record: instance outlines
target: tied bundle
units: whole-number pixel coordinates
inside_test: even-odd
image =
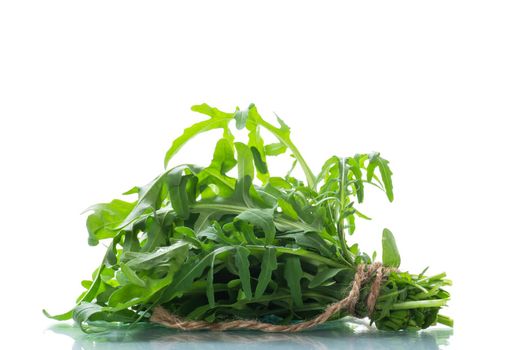
[[[386,330],[423,329],[439,322],[452,327],[452,319],[439,313],[450,297],[444,287],[451,284],[444,273],[429,276],[404,272],[399,269],[401,259],[392,233],[385,228],[382,238],[382,264],[361,250],[353,238],[357,219],[369,219],[360,209],[367,185],[384,191],[389,201],[393,200],[392,174],[388,161],[377,153],[359,154],[349,157],[330,157],[316,176],[290,137],[290,128],[277,116],[277,126],[263,119],[254,105],[228,113],[202,103],[191,109],[208,117],[185,129],[182,135],[174,140],[165,157],[166,170],[145,186],[133,188],[123,194],[136,196],[136,200],[117,199],[90,207],[87,225],[90,246],[105,240],[108,244],[104,258],[89,280],[81,281],[86,290],[79,296],[75,307],[66,313],[49,317],[59,320],[73,319],[86,331],[100,331],[116,325],[132,325],[138,322],[152,322],[183,330],[207,329],[211,330],[252,329],[273,332],[295,332],[350,315],[360,318],[367,317],[377,328]],[[192,137],[212,130],[222,131],[208,166],[184,164],[169,168],[169,162]],[[290,159],[290,170],[279,176],[269,173],[270,163]],[[269,136],[274,139],[272,143],[264,143]],[[244,131],[246,141],[238,141]]]

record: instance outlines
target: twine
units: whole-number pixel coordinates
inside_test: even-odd
[[[251,320],[237,320],[218,322],[211,322],[196,320],[185,320],[171,313],[161,306],[158,306],[154,308],[150,321],[170,328],[187,331],[200,330],[225,331],[234,329],[253,330],[257,330],[265,332],[299,332],[314,327],[327,321],[335,314],[342,310],[347,310],[348,314],[355,316],[355,308],[359,299],[361,288],[364,282],[368,280],[375,274],[375,278],[371,285],[366,304],[369,317],[373,313],[379,293],[382,280],[385,275],[397,269],[385,267],[379,262],[375,262],[371,265],[359,264],[357,268],[350,292],[345,298],[335,303],[328,306],[324,312],[309,320],[298,323],[287,325],[278,325]]]

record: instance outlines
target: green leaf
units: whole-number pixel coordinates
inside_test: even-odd
[[[298,245],[303,248],[308,248],[317,250],[320,254],[324,256],[331,257],[334,255],[336,250],[335,247],[326,242],[318,233],[314,232],[298,232],[296,233],[280,235],[281,238],[289,238],[294,239],[297,244]]]
[[[294,220],[298,220],[299,218],[298,214],[291,204],[283,198],[279,198],[278,200],[278,204],[279,206],[282,210],[283,214],[287,215],[289,217]]]
[[[128,307],[139,304],[148,297],[149,293],[148,289],[134,284],[127,284],[119,288],[114,291],[109,298],[108,303],[109,307],[122,308]]]
[[[189,262],[183,265],[181,269],[175,274],[173,283],[165,290],[160,301],[162,303],[166,302],[185,291],[190,288],[194,280],[202,275],[205,268],[210,265],[214,257],[216,257],[223,253],[226,253],[236,248],[232,246],[225,246],[223,247],[219,247],[205,256],[191,263]]]
[[[103,307],[99,305],[91,303],[83,302],[76,306],[73,310],[72,316],[75,322],[81,326],[84,330],[84,322],[88,321],[94,314],[100,313],[104,311]]]
[[[391,180],[392,172],[388,166],[389,162],[385,159],[381,158],[379,153],[372,153],[369,157],[369,164],[367,168],[367,181],[371,181],[373,177],[375,168],[378,167],[380,172],[381,178],[385,191],[390,202],[392,202],[394,198],[393,191],[392,178]]]
[[[100,239],[113,238],[118,232],[117,226],[126,218],[134,207],[136,203],[131,203],[117,199],[116,199],[108,203],[102,203],[91,206],[85,211],[93,211],[93,213],[89,215],[86,221],[86,224],[89,235],[88,243],[91,245],[97,245]]]
[[[179,241],[169,246],[156,248],[158,249],[151,253],[129,252],[125,252],[122,256],[122,261],[130,268],[136,271],[143,270],[149,270],[159,265],[170,261],[174,264],[180,266],[187,256],[189,247],[187,242]]]
[[[265,152],[264,141],[260,133],[260,125],[258,121],[262,119],[261,118],[257,111],[256,107],[252,103],[248,110],[248,115],[245,127],[249,131],[248,136],[248,146],[252,150],[253,157],[257,172],[257,177],[261,180],[263,184],[267,184],[269,177],[268,170],[266,162],[266,156]]]
[[[137,219],[141,215],[147,211],[156,209],[160,201],[163,187],[165,183],[165,177],[167,173],[165,172],[156,178],[148,184],[142,187],[138,188],[138,193],[139,197],[135,205],[131,211],[122,222],[118,225],[117,229],[123,228]]]
[[[268,175],[268,168],[265,160],[263,159],[261,154],[257,148],[252,146],[250,149],[252,152],[253,157],[255,166],[258,173],[260,174],[264,174],[264,177],[267,181]],[[263,184],[265,183],[264,181]]]
[[[268,156],[276,156],[282,154],[286,152],[287,148],[286,146],[279,142],[275,143],[268,144],[264,146],[265,154]]]
[[[308,287],[311,288],[315,288],[321,285],[328,280],[332,278],[345,269],[341,268],[330,268],[322,267],[314,277],[309,283]]]
[[[268,247],[264,252],[262,259],[261,270],[259,275],[255,293],[255,298],[260,298],[264,293],[270,281],[272,276],[272,272],[277,269],[277,264],[276,251],[274,247]]]
[[[147,237],[146,244],[144,244],[141,250],[145,252],[150,252],[154,250],[159,246],[167,245],[167,237],[164,231],[160,222],[161,218],[159,217],[156,218],[152,216],[148,216],[145,221],[145,229],[147,233]],[[117,264],[115,256],[114,262],[112,265]]]
[[[346,165],[349,169],[349,176],[352,186],[356,193],[359,203],[362,203],[364,198],[364,187],[362,179],[362,172],[359,163],[359,155],[357,155],[353,158],[346,158]]]
[[[237,166],[238,168],[238,179],[240,180],[246,178],[244,177],[249,177],[250,179],[254,179],[254,170],[253,157],[251,151],[248,146],[237,141],[234,145],[237,152],[237,156],[238,162]]]
[[[236,121],[236,128],[239,130],[245,128],[247,122],[248,116],[248,109],[246,110],[239,110],[238,107],[234,114],[234,117]],[[248,107],[251,108],[252,104]]]
[[[164,161],[164,166],[167,167],[168,163],[173,157],[182,147],[185,144],[191,139],[197,135],[204,132],[215,129],[227,129],[229,123],[233,118],[235,114],[222,112],[215,108],[213,108],[206,104],[192,106],[192,110],[209,116],[210,118],[204,121],[196,123],[184,130],[183,134],[173,141],[172,145],[166,153]]]
[[[100,305],[92,303],[81,303],[74,308],[73,313],[73,318],[83,331],[87,333],[102,332],[107,330],[104,325],[100,326],[88,322],[91,321],[100,321],[126,323],[130,324],[138,318],[135,313],[129,310],[118,310],[108,307],[104,307]]]
[[[276,229],[275,228],[273,213],[275,211],[272,209],[257,209],[248,209],[237,215],[236,219],[246,221],[262,229],[265,235],[265,240],[266,244],[271,244],[275,238]]]
[[[301,266],[300,257],[287,257],[285,260],[284,272],[284,276],[287,282],[290,292],[292,299],[294,305],[299,307],[303,306],[302,293],[300,282],[304,274]]]
[[[225,198],[229,197],[233,194],[235,190],[236,180],[226,175],[220,173],[220,171],[214,168],[209,167],[202,170],[198,175],[198,184],[201,189],[201,198],[204,199],[212,198],[217,196]],[[204,193],[209,190],[211,190],[211,195],[208,196]]]
[[[45,316],[48,318],[60,321],[68,320],[72,318],[73,314],[73,310],[71,310],[67,312],[62,314],[52,315],[46,310],[42,310]]]
[[[264,128],[274,135],[278,140],[282,144],[288,148],[300,164],[306,176],[309,187],[313,189],[315,186],[315,177],[313,173],[300,152],[290,138],[290,129],[278,116],[277,119],[279,124],[279,128],[269,123],[262,118],[254,105],[250,105],[248,112],[248,119],[246,123],[246,128],[250,130],[254,130],[259,126]],[[262,150],[258,147],[259,152],[263,152],[265,150]]]
[[[385,228],[383,231],[382,242],[382,261],[385,266],[395,267],[399,267],[401,262],[400,255],[398,251],[395,239],[391,231]]]
[[[166,176],[166,182],[168,186],[168,189],[171,205],[177,216],[183,219],[188,219],[190,212],[189,207],[191,203],[193,203],[195,199],[195,195],[194,186],[197,179],[193,174],[185,175],[186,167],[178,167],[170,171]],[[190,185],[193,181],[193,186]],[[188,186],[189,182],[190,186]]]
[[[130,282],[141,287],[145,287],[146,283],[139,277],[138,276],[135,271],[130,268],[127,264],[121,264],[121,269],[124,274],[128,279]]]
[[[252,300],[251,278],[249,268],[250,264],[249,263],[248,257],[250,254],[250,250],[242,246],[238,246],[235,256],[235,264],[239,272],[239,276],[242,284],[242,288],[248,300]]]
[[[226,138],[221,138],[217,143],[215,149],[212,161],[210,167],[218,170],[223,175],[230,170],[233,169],[237,162],[234,156],[234,151],[232,143]]]

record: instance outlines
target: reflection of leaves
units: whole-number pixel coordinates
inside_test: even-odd
[[[347,349],[382,349],[403,350],[408,348],[413,349],[437,349],[448,344],[453,330],[437,329],[418,332],[391,333],[378,332],[372,329],[355,331],[358,326],[366,329],[366,325],[351,323],[346,319],[327,322],[313,332],[303,332],[299,334],[250,332],[174,332],[173,330],[143,322],[136,325],[131,329],[122,329],[116,328],[104,333],[87,335],[69,325],[55,324],[49,328],[53,333],[67,336],[74,340],[73,349],[98,350],[112,350],[120,344],[125,344],[126,349],[135,350],[150,350],[162,348],[167,344],[183,344],[186,349],[215,349],[219,347],[237,349],[250,344],[250,349],[266,349],[274,345],[288,348],[301,347],[319,350],[342,348]]]

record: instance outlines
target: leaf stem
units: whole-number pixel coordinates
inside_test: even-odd
[[[438,314],[437,318],[437,322],[450,327],[453,327],[454,323],[453,319],[449,317],[444,315]]]
[[[403,310],[410,309],[423,308],[440,307],[445,306],[448,300],[449,299],[431,299],[433,300],[428,300],[410,301],[393,304],[390,308],[392,310]]]
[[[344,220],[345,218],[343,214],[345,207],[344,203],[346,198],[345,193],[346,187],[347,173],[345,165],[346,159],[344,156],[339,159],[339,174],[340,178],[339,189],[339,208],[337,228],[338,235],[343,255],[347,261],[353,261],[348,247],[346,243],[344,228]]]

